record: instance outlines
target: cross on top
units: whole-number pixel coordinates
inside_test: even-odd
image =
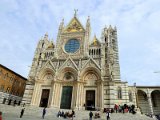
[[[74,17],[76,17],[78,10],[79,9],[74,9],[75,13],[74,12]]]

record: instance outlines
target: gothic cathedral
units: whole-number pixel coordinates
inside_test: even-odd
[[[87,19],[85,28],[82,25],[75,14],[67,26],[64,25],[64,21],[61,22],[59,28],[56,43],[52,43],[54,42],[48,38],[48,34],[45,34],[44,38],[40,40],[37,46],[33,60],[30,72],[29,71],[28,81],[23,99],[23,103],[24,102],[29,105],[44,107],[51,107],[63,109],[71,109],[88,110],[93,108],[100,109],[106,108],[110,108],[114,106],[114,104],[120,104],[129,103],[128,87],[127,82],[122,82],[120,78],[120,72],[118,52],[117,30],[115,26],[114,29],[112,26],[106,27],[102,30],[101,39],[97,39],[95,35],[94,38],[90,38],[91,32],[90,18]],[[132,102],[135,103],[135,101]]]

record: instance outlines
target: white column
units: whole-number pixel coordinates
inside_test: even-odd
[[[36,97],[37,92],[37,88],[38,86],[36,82],[34,87],[32,99],[31,101],[31,105],[34,105]]]
[[[51,107],[54,106],[55,97],[54,93],[55,95],[55,83],[54,85],[53,83],[52,88],[51,101],[51,106],[50,104]]]
[[[81,95],[80,99],[81,97],[80,105],[82,108],[84,103],[83,102],[84,97],[83,99],[83,84],[81,84],[81,92],[80,97]]]
[[[38,82],[37,92],[36,96],[35,105],[39,106],[42,92],[41,86]]]
[[[147,90],[147,96],[150,109],[151,114],[153,115],[153,109],[151,97],[151,94],[148,88]]]
[[[100,106],[102,110],[104,107],[104,92],[103,81],[101,84],[101,106]]]
[[[78,88],[80,87],[78,82],[76,89],[77,93],[76,91],[76,108],[80,107],[77,105],[79,105],[80,93],[79,95],[80,90],[79,92],[80,89]]]
[[[58,106],[60,109],[61,100],[61,96],[62,92],[61,87],[63,85],[59,84],[59,91],[58,102]]]
[[[59,101],[62,101],[59,99],[60,93],[60,86],[61,85],[57,84],[57,88],[56,101],[56,106],[59,107]]]
[[[55,96],[54,94],[55,98],[54,104],[56,108],[57,106],[57,100],[58,96],[57,98],[58,94],[58,86],[56,82],[55,84]]]

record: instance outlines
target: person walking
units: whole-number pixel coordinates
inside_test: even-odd
[[[92,120],[93,114],[90,110],[89,117],[89,119]]]
[[[110,120],[110,114],[109,109],[106,113],[107,120]]]
[[[46,113],[46,107],[44,107],[42,114],[42,115],[43,120]]]
[[[25,108],[22,108],[20,115],[20,118],[22,118],[23,114],[24,114]]]

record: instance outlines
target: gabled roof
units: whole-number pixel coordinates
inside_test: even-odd
[[[70,33],[75,32],[80,32],[85,31],[85,30],[82,25],[79,21],[75,15],[64,30],[65,33],[69,33],[72,32]]]
[[[24,80],[26,80],[28,79],[24,77],[10,69],[6,67],[1,64],[0,63],[0,67],[1,67],[7,71],[9,71],[14,74],[18,76]]]

